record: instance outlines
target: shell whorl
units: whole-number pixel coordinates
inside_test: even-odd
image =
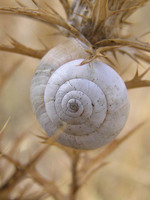
[[[57,130],[61,126],[62,122],[66,122],[68,125],[65,131],[59,137],[58,142],[67,146],[80,149],[95,149],[113,140],[123,127],[126,121],[128,115],[129,107],[127,92],[124,82],[116,72],[106,64],[98,61],[94,61],[80,66],[80,64],[87,55],[83,48],[87,48],[74,39],[70,39],[66,45],[61,44],[49,51],[41,61],[34,75],[31,86],[31,100],[34,111],[40,123],[49,136],[52,136]]]

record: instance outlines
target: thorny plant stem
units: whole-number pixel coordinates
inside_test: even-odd
[[[71,187],[70,200],[76,200],[77,193],[78,189],[78,175],[77,170],[80,154],[81,153],[75,150],[74,151],[74,152],[72,160],[72,182]]]
[[[13,166],[17,167],[13,174],[6,183],[5,183],[1,186],[0,187],[0,199],[8,199],[9,192],[11,192],[14,186],[16,186],[18,183],[19,182],[24,179],[24,177],[28,174],[30,174],[30,171],[34,168],[35,164],[36,163],[41,159],[44,154],[49,148],[56,140],[65,129],[67,126],[65,123],[61,128],[57,130],[54,136],[50,139],[49,140],[45,146],[35,154],[35,156],[25,165],[21,165],[19,162]],[[52,196],[57,200],[62,200],[66,198],[60,193],[62,192],[58,192],[60,190],[57,190],[57,192],[52,194],[51,191],[49,191]],[[10,161],[13,163],[15,163],[15,161]],[[7,156],[4,157],[8,160]],[[55,188],[57,187],[53,185],[54,187],[52,188]],[[39,180],[35,180],[38,182],[39,183]],[[42,186],[43,184],[40,182],[40,183]],[[36,179],[33,176],[34,180]],[[51,186],[52,187],[52,183]]]

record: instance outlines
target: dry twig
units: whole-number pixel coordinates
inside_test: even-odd
[[[125,141],[134,134],[136,133],[136,131],[140,129],[145,123],[146,122],[142,122],[130,131],[124,136],[120,139],[117,139],[112,142],[106,147],[102,153],[101,153],[96,157],[90,160],[87,164],[85,162],[83,168],[80,173],[83,174],[79,179],[78,184],[78,189],[81,188],[81,187],[94,173],[95,172],[99,169],[106,164],[108,164],[103,160],[108,156],[114,151]]]

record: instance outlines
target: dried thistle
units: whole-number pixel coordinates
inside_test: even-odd
[[[128,18],[135,12],[139,9],[147,4],[149,0],[140,0],[132,1],[128,0],[124,1],[116,1],[112,0],[108,1],[88,0],[83,0],[75,1],[71,4],[67,1],[60,1],[65,11],[66,15],[66,20],[53,8],[52,8],[50,4],[45,3],[46,9],[37,1],[32,1],[37,8],[35,9],[29,8],[25,5],[18,1],[16,1],[19,6],[17,7],[0,7],[0,12],[6,14],[10,14],[21,15],[41,21],[48,24],[56,29],[63,35],[68,37],[72,36],[77,38],[89,46],[89,58],[87,58],[87,62],[97,57],[103,57],[105,61],[114,68],[116,69],[116,64],[107,56],[110,51],[116,61],[117,57],[116,56],[117,52],[125,54],[139,64],[139,61],[142,60],[149,62],[149,56],[144,52],[150,52],[150,44],[141,41],[137,37],[133,37],[132,33],[130,33],[130,27],[133,25],[128,22]],[[47,52],[47,49],[43,50],[35,50],[27,47],[20,43],[16,40],[9,36],[10,42],[12,46],[1,44],[0,49],[6,51],[18,53],[29,56],[33,57],[40,58]],[[145,86],[145,81],[144,83],[138,78],[138,87]],[[124,34],[123,30],[125,26],[128,26],[128,32]],[[117,71],[122,71],[121,66],[117,66]],[[130,81],[130,88],[132,88],[132,81]],[[133,80],[133,87],[135,87],[134,82],[135,80]],[[148,81],[146,83],[149,87],[149,83]],[[147,32],[142,34],[148,34]]]
[[[89,56],[85,60],[84,62],[88,62],[95,58],[102,59],[111,66],[121,73],[123,72],[122,66],[118,64],[118,59],[117,54],[126,55],[140,66],[142,60],[148,64],[150,60],[149,56],[150,46],[148,43],[144,42],[135,36],[130,32],[130,28],[134,25],[128,21],[129,17],[138,10],[149,3],[149,0],[137,0],[133,1],[129,0],[123,1],[125,0],[74,0],[72,4],[67,0],[58,0],[65,12],[66,16],[62,16],[49,4],[42,5],[40,1],[32,0],[35,8],[30,8],[20,1],[15,1],[19,6],[11,7],[4,7],[0,4],[0,13],[5,14],[26,16],[32,19],[35,19],[51,26],[56,29],[58,33],[66,37],[73,37],[77,38],[89,47],[87,51]],[[118,146],[144,124],[137,125],[137,127],[120,139],[116,140],[109,145],[98,155],[91,159],[87,152],[68,149],[56,144],[52,141],[41,150],[36,153],[26,165],[22,164],[19,160],[13,158],[13,154],[10,152],[16,152],[19,147],[26,139],[18,140],[14,145],[14,149],[6,153],[1,148],[1,162],[4,159],[8,161],[7,165],[12,165],[15,169],[11,176],[5,182],[1,182],[0,193],[1,199],[9,199],[15,190],[17,190],[17,185],[30,176],[31,181],[30,185],[36,184],[40,185],[40,189],[39,194],[27,193],[29,189],[28,182],[20,192],[14,198],[21,199],[45,199],[51,196],[55,199],[68,199],[72,200],[76,199],[77,192],[96,171],[107,164],[105,160]],[[40,173],[35,169],[38,162],[52,144],[63,150],[66,153],[70,160],[71,166],[71,172],[72,178],[69,184],[71,185],[69,195],[64,195],[60,190],[54,180],[48,181],[42,177]],[[47,48],[37,50],[26,46],[22,44],[8,34],[10,44],[0,44],[0,50],[12,53],[16,53],[37,58],[42,58],[48,50]],[[138,67],[136,73],[132,79],[125,82],[128,89],[150,86],[150,80],[143,80],[143,77],[149,72],[149,68],[145,69],[140,75]],[[16,63],[6,76],[0,81],[0,89],[2,88],[5,82],[10,76],[15,69]],[[4,132],[6,125],[5,125],[0,132],[0,136]],[[89,157],[82,162],[82,155]],[[124,27],[128,27],[127,33],[124,33]],[[142,34],[150,34],[148,32]],[[19,144],[18,141],[22,141]]]

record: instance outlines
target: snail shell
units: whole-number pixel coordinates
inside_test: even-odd
[[[37,68],[31,84],[31,100],[34,111],[41,125],[48,135],[52,136],[62,124],[62,122],[66,122],[68,125],[65,131],[60,136],[57,141],[62,144],[71,147],[79,149],[94,149],[104,145],[112,141],[122,129],[127,119],[129,110],[129,104],[126,86],[120,76],[109,66],[101,62],[95,60],[89,63],[83,65],[79,65],[88,54],[83,50],[88,48],[74,38],[66,40],[68,42],[60,44],[49,51],[42,59]]]

